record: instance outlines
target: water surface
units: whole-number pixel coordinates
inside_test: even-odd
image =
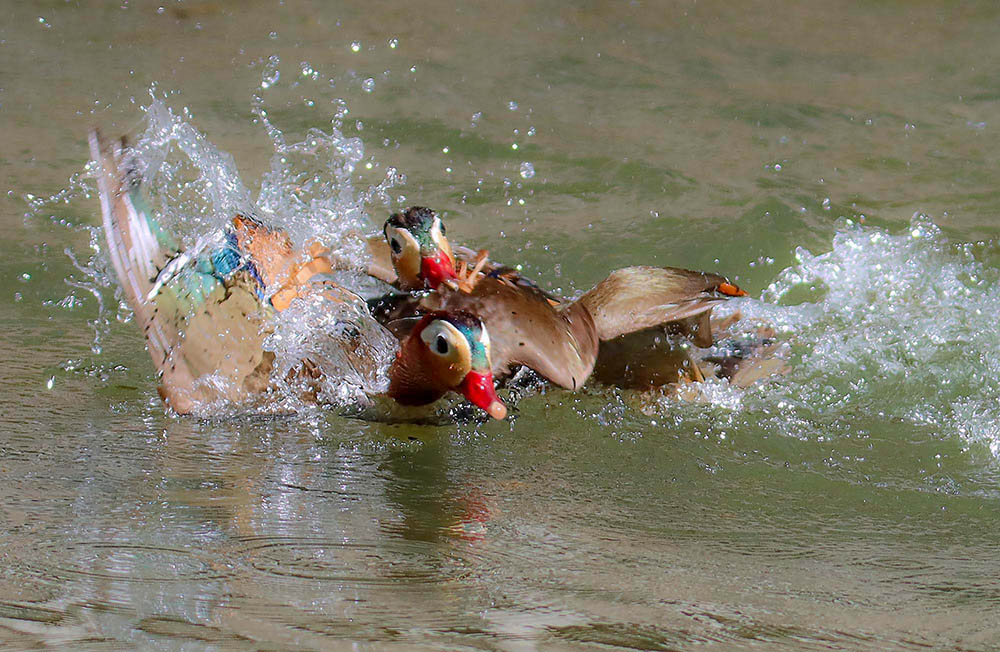
[[[185,2],[113,5],[85,2],[11,3],[0,25],[2,299],[0,437],[0,642],[9,649],[497,649],[995,649],[998,643],[998,367],[997,127],[1000,70],[994,3],[700,3],[357,4]],[[712,385],[698,403],[595,388],[576,394],[553,389],[521,400],[511,422],[433,426],[371,423],[313,409],[294,417],[178,418],[164,413],[141,335],[88,262],[99,208],[85,175],[87,128],[140,138],[154,96],[232,160],[252,202],[274,164],[277,136],[295,144],[315,128],[364,145],[349,174],[304,157],[289,162],[291,172],[319,174],[316,198],[344,189],[339,207],[376,226],[390,211],[418,202],[445,212],[453,239],[489,248],[497,260],[519,262],[545,286],[568,294],[586,289],[615,267],[639,262],[727,272],[752,294],[733,307],[774,324],[792,349],[792,373],[744,393]],[[406,180],[370,194],[392,167]],[[298,238],[317,224],[300,218]]]

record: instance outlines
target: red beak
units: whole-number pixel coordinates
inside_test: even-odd
[[[483,409],[495,419],[503,420],[507,413],[507,409],[497,396],[494,388],[492,374],[488,372],[483,373],[470,371],[462,382],[460,389],[463,394],[470,402]]]
[[[427,286],[432,289],[436,289],[443,281],[451,279],[457,279],[457,277],[452,260],[443,252],[439,251],[435,257],[422,257],[421,262],[421,274]]]

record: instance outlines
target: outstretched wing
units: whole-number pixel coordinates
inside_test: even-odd
[[[210,252],[193,256],[179,250],[174,240],[161,228],[143,200],[139,173],[131,166],[120,142],[108,143],[94,130],[89,137],[92,158],[97,162],[96,173],[109,256],[125,296],[145,334],[150,355],[161,376],[161,396],[178,413],[189,413],[197,404],[222,399],[238,402],[266,387],[273,356],[261,348],[271,309],[263,302],[258,278],[242,259],[230,237]]]
[[[708,312],[715,306],[726,301],[728,297],[746,295],[743,291],[720,275],[668,267],[633,266],[617,270],[577,300],[585,306],[593,318],[601,341],[669,322],[686,321],[694,330],[701,331],[698,325],[707,323]],[[710,331],[707,344],[711,344]]]

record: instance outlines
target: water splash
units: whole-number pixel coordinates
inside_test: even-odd
[[[250,215],[254,213],[254,204],[249,191],[241,181],[235,162],[231,156],[218,150],[199,132],[180,116],[174,114],[165,101],[155,97],[145,109],[147,126],[144,132],[132,146],[135,153],[134,159],[149,199],[161,225],[179,238],[182,249],[190,249],[198,240],[217,234],[235,214]]]
[[[253,97],[252,109],[258,123],[262,125],[272,142],[274,152],[271,158],[269,171],[264,175],[256,203],[257,210],[266,221],[279,225],[288,232],[296,243],[319,241],[335,247],[334,253],[360,263],[366,254],[359,239],[345,236],[370,230],[373,224],[368,215],[368,207],[374,205],[390,206],[393,201],[390,192],[392,188],[406,182],[406,177],[393,167],[387,168],[384,177],[373,186],[355,188],[356,171],[365,154],[362,138],[344,136],[343,123],[349,111],[345,102],[336,100],[329,133],[317,128],[308,129],[301,141],[288,142],[286,134],[271,122],[263,96],[259,94]],[[261,74],[264,79],[274,79],[280,60],[272,55]]]
[[[274,330],[265,341],[265,348],[276,354],[275,376],[286,380],[286,394],[295,395],[313,391],[320,403],[342,406],[367,405],[371,396],[385,392],[388,388],[388,370],[397,349],[396,339],[372,318],[364,301],[352,300],[332,301],[328,291],[319,290],[295,300],[276,322]],[[308,360],[309,370],[303,368],[303,360]]]
[[[908,424],[929,430],[936,439],[960,438],[967,445],[984,445],[995,457],[1000,455],[1000,429],[993,414],[1000,399],[1000,361],[995,354],[1000,332],[995,316],[1000,310],[1000,269],[995,264],[998,253],[996,243],[952,243],[928,217],[917,213],[900,233],[843,221],[833,238],[830,252],[815,254],[801,247],[795,253],[798,263],[782,271],[757,300],[734,300],[716,312],[740,311],[745,318],[734,327],[748,329],[761,322],[769,323],[792,347],[791,371],[786,377],[743,391],[711,385],[699,397],[716,406],[745,410],[756,425],[802,439],[849,437],[863,430],[862,423]],[[661,399],[656,406],[661,413],[678,410],[679,399]],[[727,425],[738,424],[739,417],[732,417]]]
[[[365,153],[361,139],[344,137],[341,124],[348,111],[344,102],[337,102],[329,131],[309,129],[301,140],[291,139],[269,120],[263,96],[254,96],[251,107],[273,144],[275,151],[256,197],[242,181],[232,156],[217,149],[194,127],[187,112],[176,113],[154,87],[145,110],[146,128],[129,145],[133,153],[129,160],[142,180],[142,192],[157,222],[173,237],[194,265],[199,253],[215,250],[224,240],[226,227],[235,215],[251,215],[288,233],[294,247],[307,251],[314,242],[332,246],[336,259],[362,269],[367,255],[357,234],[374,230],[367,212],[376,206],[387,207],[392,201],[389,190],[406,179],[391,167],[381,181],[371,186],[359,184],[356,170]],[[366,401],[366,396],[386,390],[386,372],[396,347],[395,340],[377,325],[362,302],[348,300],[332,303],[322,301],[325,286],[317,284],[315,290],[266,322],[265,348],[275,354],[273,379],[280,395],[265,410],[298,408],[304,395],[310,394],[323,402],[342,406]],[[99,228],[66,224],[88,232],[91,244],[89,257],[68,248],[67,254],[80,274],[66,281],[96,298],[98,318],[92,323],[95,330],[94,353],[101,353],[100,341],[110,324],[109,306],[119,305],[118,318],[128,320],[130,316],[114,278],[105,249],[104,235]],[[48,199],[29,198],[33,216],[51,205],[85,197],[92,204],[96,194],[88,180],[75,177],[71,187]],[[278,58],[271,57],[262,73],[263,90],[279,83]],[[213,405],[200,408],[201,415],[228,414],[231,406]],[[112,287],[117,300],[109,302],[105,296]],[[205,383],[221,382],[225,379],[204,378]],[[91,162],[81,177],[93,173]]]

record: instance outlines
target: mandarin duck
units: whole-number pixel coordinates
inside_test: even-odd
[[[96,174],[109,256],[125,298],[142,326],[148,350],[159,375],[161,399],[175,411],[184,415],[219,400],[238,405],[257,405],[279,397],[275,388],[283,378],[273,350],[267,348],[267,337],[274,332],[277,314],[308,303],[329,319],[316,322],[336,332],[309,351],[309,357],[289,366],[286,375],[298,375],[307,383],[345,365],[325,365],[326,358],[343,362],[363,380],[363,389],[386,388],[376,353],[381,346],[397,350],[388,368],[387,396],[402,405],[428,405],[454,390],[495,418],[504,419],[507,409],[495,394],[491,372],[491,345],[488,331],[476,315],[456,309],[427,310],[400,341],[372,320],[361,297],[331,281],[329,252],[318,245],[296,250],[288,234],[248,216],[236,215],[217,240],[183,251],[150,211],[143,196],[140,175],[121,142],[108,143],[94,130],[89,139]],[[306,397],[320,400],[316,392]]]
[[[733,297],[746,296],[745,292],[720,275],[669,267],[636,266],[619,269],[574,301],[551,296],[510,268],[487,261],[485,253],[457,247],[458,269],[441,220],[430,209],[415,207],[387,219],[383,231],[386,245],[380,254],[371,244],[375,258],[388,256],[395,272],[394,282],[401,288],[422,288],[428,291],[407,296],[391,295],[373,302],[373,312],[400,334],[423,311],[462,310],[479,316],[492,335],[493,373],[499,377],[509,374],[514,366],[527,366],[553,383],[569,389],[578,389],[596,370],[598,380],[627,386],[656,385],[678,380],[678,371],[687,368],[696,380],[704,379],[687,346],[661,346],[676,334],[702,348],[714,345],[711,309]]]

